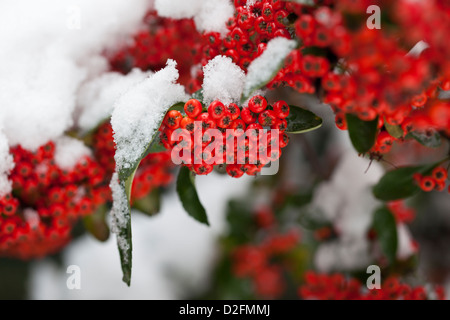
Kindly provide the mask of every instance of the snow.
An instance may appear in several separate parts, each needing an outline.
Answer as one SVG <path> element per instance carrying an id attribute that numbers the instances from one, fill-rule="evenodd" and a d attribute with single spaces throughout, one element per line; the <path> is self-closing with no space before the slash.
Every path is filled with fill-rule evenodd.
<path id="1" fill-rule="evenodd" d="M 106 70 L 106 62 L 102 55 L 103 51 L 114 45 L 124 37 L 133 33 L 138 29 L 148 5 L 148 0 L 123 1 L 119 0 L 54 0 L 26 1 L 4 0 L 0 2 L 0 41 L 3 45 L 0 54 L 1 61 L 8 62 L 0 64 L 0 112 L 2 116 L 2 126 L 10 145 L 20 144 L 27 149 L 34 150 L 49 141 L 57 138 L 73 125 L 73 117 L 78 89 L 82 82 L 93 77 Z"/>
<path id="2" fill-rule="evenodd" d="M 200 11 L 194 16 L 194 21 L 199 31 L 214 32 L 218 32 L 223 35 L 227 33 L 226 23 L 229 19 L 233 17 L 234 11 L 234 7 L 229 0 L 207 0 L 209 1 L 204 1 Z"/>
<path id="3" fill-rule="evenodd" d="M 164 195 L 162 201 L 162 211 L 152 218 L 133 211 L 132 225 L 133 231 L 133 275 L 131 287 L 127 287 L 121 280 L 122 274 L 118 260 L 115 239 L 111 238 L 103 244 L 87 234 L 75 240 L 62 253 L 61 269 L 49 259 L 33 263 L 29 284 L 30 299 L 184 299 L 188 293 L 191 297 L 202 292 L 208 286 L 214 262 L 216 261 L 218 250 L 218 237 L 226 230 L 225 209 L 229 198 L 242 195 L 253 180 L 250 176 L 234 179 L 214 173 L 206 177 L 198 176 L 196 183 L 200 198 L 207 211 L 211 226 L 207 227 L 195 221 L 187 215 L 174 192 Z M 65 273 L 69 265 L 78 265 L 81 270 L 81 290 L 67 290 L 66 282 L 70 274 Z"/>
<path id="4" fill-rule="evenodd" d="M 73 169 L 80 159 L 86 156 L 91 156 L 92 154 L 91 150 L 81 141 L 67 136 L 62 136 L 55 141 L 55 162 L 61 169 L 65 170 L 69 170 Z"/>
<path id="5" fill-rule="evenodd" d="M 189 18 L 193 18 L 196 13 L 199 12 L 203 4 L 204 0 L 156 0 L 154 5 L 157 12 L 159 16 L 163 17 L 167 17 L 175 19 Z"/>
<path id="6" fill-rule="evenodd" d="M 129 89 L 143 80 L 151 74 L 150 72 L 144 72 L 139 69 L 133 69 L 129 74 L 123 75 L 119 73 L 113 72 L 106 73 L 87 82 L 82 85 L 78 93 L 78 98 L 77 103 L 79 116 L 77 126 L 83 133 L 96 127 L 102 121 L 110 117 L 112 113 L 115 101 Z"/>
<path id="7" fill-rule="evenodd" d="M 281 64 L 286 57 L 297 45 L 296 41 L 287 39 L 283 37 L 278 37 L 269 41 L 265 50 L 259 57 L 252 61 L 248 68 L 248 71 L 243 92 L 246 97 L 250 96 L 253 90 L 260 87 L 270 81 L 274 75 L 274 71 L 278 70 Z"/>
<path id="8" fill-rule="evenodd" d="M 133 87 L 129 90 L 116 101 L 112 115 L 111 122 L 114 133 L 114 139 L 117 145 L 115 156 L 116 164 L 116 171 L 129 168 L 139 160 L 158 129 L 163 118 L 168 109 L 177 102 L 187 101 L 189 97 L 186 94 L 182 85 L 175 83 L 179 76 L 175 61 L 169 59 L 166 67 L 162 69 Z"/>
<path id="9" fill-rule="evenodd" d="M 159 15 L 163 17 L 167 17 L 176 19 L 187 18 L 194 18 L 194 21 L 198 30 L 202 32 L 218 32 L 223 35 L 227 33 L 226 22 L 229 18 L 233 17 L 234 11 L 234 7 L 230 0 L 155 0 L 155 8 Z"/>
<path id="10" fill-rule="evenodd" d="M 231 58 L 223 56 L 216 56 L 215 58 L 209 61 L 207 65 L 203 69 L 204 73 L 203 88 L 204 102 L 208 104 L 215 100 L 219 100 L 225 104 L 234 103 L 239 103 L 245 78 L 244 72 L 240 67 L 233 63 Z"/>
<path id="11" fill-rule="evenodd" d="M 372 196 L 371 187 L 382 177 L 384 170 L 379 163 L 373 162 L 368 172 L 364 173 L 369 165 L 369 160 L 357 156 L 352 150 L 348 150 L 343 156 L 334 172 L 332 179 L 319 185 L 314 195 L 312 203 L 308 210 L 313 213 L 322 214 L 325 219 L 332 222 L 339 235 L 339 239 L 320 245 L 315 257 L 315 264 L 320 271 L 329 272 L 335 270 L 354 270 L 367 265 L 370 261 L 369 250 L 369 244 L 367 240 L 366 233 L 372 222 L 373 212 L 382 204 Z"/>
<path id="12" fill-rule="evenodd" d="M 407 259 L 414 254 L 418 252 L 416 248 L 413 244 L 413 239 L 411 234 L 409 230 L 405 224 L 401 223 L 397 224 L 397 228 L 398 246 L 396 256 L 397 259 L 401 260 L 405 260 Z"/>
<path id="13" fill-rule="evenodd" d="M 14 163 L 12 155 L 10 155 L 9 150 L 8 142 L 6 137 L 0 129 L 0 198 L 11 192 L 12 188 L 11 182 L 8 178 L 8 174 L 14 167 Z"/>

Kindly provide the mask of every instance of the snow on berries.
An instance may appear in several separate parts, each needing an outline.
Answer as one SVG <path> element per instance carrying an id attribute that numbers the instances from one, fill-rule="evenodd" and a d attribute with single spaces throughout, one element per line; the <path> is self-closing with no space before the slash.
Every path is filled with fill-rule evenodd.
<path id="1" fill-rule="evenodd" d="M 276 108 L 270 105 L 264 97 L 259 95 L 251 98 L 246 108 L 240 108 L 237 104 L 231 103 L 227 105 L 218 100 L 212 101 L 203 113 L 199 113 L 202 107 L 201 102 L 195 99 L 191 99 L 184 104 L 184 117 L 180 111 L 172 110 L 167 113 L 160 129 L 160 141 L 165 148 L 172 151 L 172 158 L 175 163 L 183 164 L 198 175 L 206 175 L 212 172 L 214 166 L 224 166 L 227 173 L 231 176 L 237 178 L 244 174 L 255 175 L 267 164 L 278 159 L 281 155 L 281 149 L 287 145 L 288 139 L 285 132 L 286 128 L 286 122 L 285 118 L 289 113 L 289 106 L 283 101 L 279 101 L 273 104 Z"/>

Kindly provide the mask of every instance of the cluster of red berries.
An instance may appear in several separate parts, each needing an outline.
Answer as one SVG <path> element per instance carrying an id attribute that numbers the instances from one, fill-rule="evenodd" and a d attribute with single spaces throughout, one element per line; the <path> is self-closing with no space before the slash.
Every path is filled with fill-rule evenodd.
<path id="1" fill-rule="evenodd" d="M 289 114 L 289 106 L 283 101 L 277 101 L 271 107 L 263 96 L 254 96 L 249 100 L 248 107 L 241 108 L 233 103 L 226 105 L 217 100 L 212 102 L 204 113 L 202 103 L 195 99 L 188 100 L 184 106 L 185 117 L 180 111 L 172 110 L 167 113 L 160 130 L 160 140 L 165 148 L 172 151 L 173 160 L 187 166 L 190 170 L 199 175 L 205 175 L 211 173 L 215 165 L 226 165 L 226 171 L 231 177 L 239 178 L 245 173 L 249 175 L 256 175 L 267 164 L 278 159 L 281 155 L 281 151 L 288 143 L 289 139 L 285 131 L 287 127 L 286 119 Z M 183 155 L 179 156 L 181 150 Z"/>
<path id="2" fill-rule="evenodd" d="M 273 299 L 278 298 L 283 294 L 286 286 L 282 275 L 284 270 L 283 264 L 279 262 L 271 262 L 277 259 L 279 259 L 285 254 L 289 252 L 298 245 L 300 237 L 298 232 L 294 230 L 284 234 L 272 234 L 266 237 L 263 242 L 257 245 L 244 245 L 236 248 L 232 256 L 233 264 L 233 273 L 238 277 L 250 278 L 253 282 L 255 293 L 260 297 Z"/>
<path id="3" fill-rule="evenodd" d="M 202 64 L 205 65 L 210 60 L 219 55 L 224 55 L 229 57 L 245 71 L 251 62 L 253 60 L 264 51 L 267 43 L 270 39 L 277 37 L 285 37 L 290 39 L 291 37 L 287 27 L 289 23 L 288 18 L 290 4 L 280 0 L 257 0 L 248 5 L 246 0 L 234 0 L 236 10 L 234 16 L 227 21 L 227 26 L 228 32 L 223 39 L 219 33 L 210 32 L 203 35 L 205 44 L 203 52 L 203 57 Z"/>
<path id="4" fill-rule="evenodd" d="M 406 205 L 404 200 L 399 200 L 395 201 L 387 202 L 387 206 L 389 210 L 393 215 L 395 219 L 397 224 L 402 223 L 410 223 L 414 220 L 416 215 L 416 211 L 412 208 Z"/>
<path id="5" fill-rule="evenodd" d="M 413 287 L 401 282 L 398 277 L 393 276 L 388 278 L 381 284 L 381 288 L 368 290 L 360 281 L 354 278 L 347 278 L 342 274 L 338 273 L 332 274 L 321 274 L 310 271 L 305 273 L 305 283 L 299 288 L 298 293 L 302 299 L 327 300 L 423 300 L 434 299 L 445 300 L 445 293 L 442 287 L 436 286 L 432 292 L 428 292 L 423 286 Z"/>
<path id="6" fill-rule="evenodd" d="M 71 228 L 79 218 L 95 212 L 98 207 L 111 200 L 110 193 L 103 169 L 96 161 L 89 157 L 82 158 L 72 170 L 64 170 L 57 166 L 54 159 L 54 143 L 49 143 L 34 152 L 26 151 L 19 146 L 10 149 L 16 165 L 9 177 L 13 186 L 13 192 L 0 199 L 0 256 L 16 257 L 24 259 L 39 257 L 54 253 L 62 248 L 69 241 Z"/>
<path id="7" fill-rule="evenodd" d="M 413 178 L 422 190 L 426 192 L 430 192 L 434 190 L 441 191 L 445 189 L 446 185 L 446 181 L 448 176 L 448 172 L 446 168 L 442 167 L 437 167 L 432 171 L 431 175 L 423 175 L 419 173 L 414 174 Z M 450 194 L 450 186 L 448 190 Z"/>
<path id="8" fill-rule="evenodd" d="M 94 158 L 83 156 L 71 170 L 64 170 L 55 163 L 55 146 L 51 141 L 34 152 L 30 152 L 18 146 L 11 149 L 15 165 L 9 177 L 12 183 L 13 192 L 0 199 L 0 256 L 14 257 L 22 259 L 32 259 L 55 253 L 61 249 L 70 241 L 72 228 L 79 218 L 92 214 L 100 207 L 112 201 L 109 186 L 109 182 L 115 167 L 114 156 L 115 145 L 113 139 L 113 133 L 109 122 L 104 122 L 95 132 L 92 137 Z M 173 179 L 172 170 L 173 166 L 168 152 L 149 154 L 142 162 L 136 174 L 132 189 L 132 200 L 143 198 L 155 188 L 168 185 Z"/>
<path id="9" fill-rule="evenodd" d="M 166 186 L 173 181 L 173 164 L 170 160 L 170 152 L 161 152 L 159 153 L 152 153 L 146 156 L 141 162 L 135 174 L 132 187 L 131 201 L 142 198 L 148 195 L 153 189 Z M 114 159 L 115 149 L 115 143 L 113 137 L 113 131 L 110 122 L 106 121 L 97 128 L 93 135 L 92 143 L 95 157 L 101 166 L 105 169 L 106 179 L 110 180 L 115 169 L 115 163 Z"/>
<path id="10" fill-rule="evenodd" d="M 258 297 L 272 299 L 280 298 L 285 293 L 286 285 L 283 275 L 290 266 L 290 260 L 287 256 L 293 249 L 297 247 L 300 241 L 300 234 L 297 230 L 293 229 L 284 233 L 279 231 L 279 226 L 273 210 L 269 207 L 266 206 L 255 209 L 254 213 L 254 220 L 257 225 L 257 230 L 264 236 L 258 244 L 243 244 L 234 248 L 231 254 L 232 264 L 232 272 L 236 277 L 250 279 L 253 285 L 254 292 Z"/>
<path id="11" fill-rule="evenodd" d="M 184 84 L 188 83 L 191 77 L 190 72 L 193 65 L 200 63 L 202 47 L 201 46 L 201 36 L 197 31 L 194 23 L 192 19 L 181 19 L 177 20 L 158 17 L 155 11 L 149 11 L 144 19 L 144 24 L 147 29 L 141 31 L 134 36 L 132 44 L 115 53 L 110 59 L 110 64 L 113 70 L 127 74 L 134 67 L 144 70 L 150 70 L 155 71 L 164 67 L 168 58 L 177 60 L 177 67 L 180 73 L 180 82 Z M 193 92 L 198 88 L 193 88 Z"/>

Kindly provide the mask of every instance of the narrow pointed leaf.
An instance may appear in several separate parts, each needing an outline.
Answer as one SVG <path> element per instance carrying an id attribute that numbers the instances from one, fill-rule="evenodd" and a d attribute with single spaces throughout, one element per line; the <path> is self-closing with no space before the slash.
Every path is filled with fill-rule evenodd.
<path id="1" fill-rule="evenodd" d="M 176 190 L 184 208 L 189 215 L 193 218 L 199 222 L 204 224 L 209 225 L 208 219 L 206 211 L 201 203 L 196 190 L 194 177 L 190 170 L 186 167 L 182 166 L 178 174 Z"/>
<path id="2" fill-rule="evenodd" d="M 375 143 L 376 138 L 378 129 L 378 118 L 371 121 L 364 121 L 360 119 L 356 116 L 352 114 L 347 114 L 346 117 L 348 129 L 351 141 L 355 149 L 360 153 L 366 153 L 372 148 Z"/>
<path id="3" fill-rule="evenodd" d="M 377 210 L 374 214 L 373 223 L 373 227 L 377 235 L 378 240 L 381 248 L 390 263 L 395 262 L 398 245 L 397 228 L 395 219 L 391 212 L 386 208 L 384 207 Z"/>

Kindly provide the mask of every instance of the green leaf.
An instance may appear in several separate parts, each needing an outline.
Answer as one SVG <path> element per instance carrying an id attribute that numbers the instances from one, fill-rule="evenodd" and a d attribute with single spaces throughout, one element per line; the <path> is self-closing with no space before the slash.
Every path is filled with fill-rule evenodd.
<path id="1" fill-rule="evenodd" d="M 286 1 L 293 2 L 309 6 L 314 6 L 315 4 L 314 0 L 284 0 Z"/>
<path id="2" fill-rule="evenodd" d="M 152 216 L 156 214 L 160 211 L 160 192 L 159 188 L 156 188 L 150 192 L 146 197 L 139 199 L 133 201 L 133 205 L 132 207 L 147 215 Z"/>
<path id="3" fill-rule="evenodd" d="M 168 111 L 175 110 L 180 111 L 178 112 L 184 113 L 184 108 L 185 102 L 180 102 L 178 103 L 177 103 L 172 106 L 168 109 Z"/>
<path id="4" fill-rule="evenodd" d="M 385 121 L 384 125 L 387 131 L 392 137 L 397 138 L 397 139 L 402 138 L 404 133 L 402 128 L 398 125 L 392 125 L 386 122 Z"/>
<path id="5" fill-rule="evenodd" d="M 113 190 L 113 196 L 127 199 L 125 208 L 121 206 L 115 209 L 115 204 L 113 201 L 113 209 L 114 213 L 112 217 L 114 225 L 118 228 L 112 231 L 116 233 L 117 238 L 117 242 L 123 275 L 122 279 L 129 287 L 131 282 L 132 260 L 132 247 L 131 224 L 131 211 L 129 197 L 131 189 L 132 176 L 125 181 L 118 180 L 117 190 Z M 122 216 L 120 220 L 116 217 L 118 215 Z"/>
<path id="6" fill-rule="evenodd" d="M 136 161 L 127 168 L 124 168 L 118 171 L 120 192 L 123 193 L 122 196 L 127 198 L 127 204 L 126 213 L 124 208 L 115 209 L 120 210 L 119 215 L 120 213 L 126 221 L 117 229 L 118 246 L 123 274 L 123 281 L 129 286 L 131 281 L 132 257 L 131 219 L 131 208 L 130 203 L 133 180 L 140 163 L 145 156 L 152 152 L 152 148 L 156 148 L 159 143 L 159 132 L 158 130 L 163 120 L 163 118 L 160 124 L 156 127 L 151 140 L 146 147 L 145 150 Z M 185 104 L 181 102 L 170 107 L 168 110 L 182 110 Z M 125 242 L 127 246 L 119 245 Z"/>
<path id="7" fill-rule="evenodd" d="M 398 244 L 397 231 L 395 219 L 391 212 L 385 207 L 379 209 L 374 213 L 373 222 L 373 227 L 377 235 L 378 240 L 380 245 L 383 252 L 386 256 L 391 264 L 396 261 L 396 256 Z"/>
<path id="8" fill-rule="evenodd" d="M 399 168 L 386 173 L 374 187 L 373 192 L 376 198 L 385 201 L 390 201 L 402 199 L 410 197 L 419 192 L 420 190 L 413 178 L 414 173 L 419 173 L 425 175 L 431 173 L 432 170 L 440 164 L 436 163 L 431 165 L 406 167 Z"/>
<path id="9" fill-rule="evenodd" d="M 109 227 L 106 221 L 106 216 L 109 208 L 105 205 L 103 205 L 98 208 L 96 212 L 83 218 L 83 223 L 86 230 L 93 236 L 98 240 L 103 242 L 109 239 L 110 232 Z"/>
<path id="10" fill-rule="evenodd" d="M 267 68 L 263 73 L 260 69 L 256 70 L 252 69 L 252 64 L 256 64 L 260 63 L 259 57 L 250 64 L 244 86 L 243 92 L 241 96 L 241 102 L 242 104 L 250 98 L 255 91 L 262 88 L 268 84 L 284 66 L 285 60 L 289 53 L 299 44 L 292 40 L 292 45 L 290 42 L 288 48 L 290 49 L 275 55 L 274 56 L 270 64 L 271 70 L 268 65 Z"/>
<path id="11" fill-rule="evenodd" d="M 290 106 L 290 112 L 288 117 L 286 118 L 287 122 L 287 127 L 286 132 L 289 133 L 295 133 L 293 134 L 303 133 L 315 130 L 322 126 L 322 119 L 316 115 L 312 112 L 296 106 Z"/>
<path id="12" fill-rule="evenodd" d="M 432 148 L 437 148 L 441 146 L 441 139 L 440 135 L 437 131 L 433 130 L 423 131 L 413 131 L 409 133 L 406 137 L 407 138 L 412 138 L 419 142 L 421 144 L 427 147 Z"/>
<path id="13" fill-rule="evenodd" d="M 183 206 L 187 213 L 196 220 L 204 224 L 209 225 L 207 216 L 206 211 L 200 201 L 195 187 L 195 182 L 194 177 L 190 170 L 186 167 L 182 166 L 178 175 L 176 189 Z"/>
<path id="14" fill-rule="evenodd" d="M 347 114 L 346 117 L 349 134 L 353 145 L 356 150 L 360 153 L 366 153 L 372 148 L 375 143 L 376 138 L 378 129 L 378 117 L 371 121 L 364 121 L 360 119 L 356 116 L 352 114 Z"/>
<path id="15" fill-rule="evenodd" d="M 192 98 L 197 100 L 201 102 L 202 103 L 203 103 L 204 97 L 203 93 L 203 89 L 201 89 L 197 91 L 192 94 Z"/>

